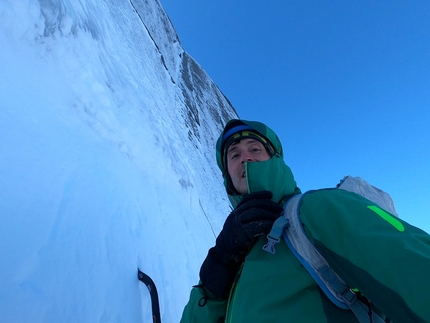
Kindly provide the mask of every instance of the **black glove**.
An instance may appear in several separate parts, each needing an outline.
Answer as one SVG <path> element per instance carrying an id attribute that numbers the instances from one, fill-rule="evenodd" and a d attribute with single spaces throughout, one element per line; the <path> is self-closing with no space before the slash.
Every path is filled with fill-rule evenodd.
<path id="1" fill-rule="evenodd" d="M 222 230 L 216 240 L 216 245 L 208 251 L 208 255 L 202 265 L 200 272 L 200 279 L 206 289 L 216 296 L 222 298 L 227 298 L 230 289 L 238 269 L 255 241 L 255 237 L 269 233 L 275 220 L 277 219 L 282 211 L 282 207 L 271 200 L 273 194 L 268 191 L 260 191 L 253 193 L 244 195 L 241 201 L 233 212 L 227 217 Z"/>

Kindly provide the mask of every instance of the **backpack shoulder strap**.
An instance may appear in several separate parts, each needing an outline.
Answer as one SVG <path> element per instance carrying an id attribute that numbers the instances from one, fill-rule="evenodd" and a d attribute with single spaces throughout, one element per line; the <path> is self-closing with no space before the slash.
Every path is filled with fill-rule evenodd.
<path id="1" fill-rule="evenodd" d="M 328 298 L 336 305 L 340 308 L 346 310 L 351 309 L 361 323 L 368 322 L 383 323 L 384 321 L 374 313 L 369 314 L 369 307 L 358 299 L 357 296 L 335 272 L 331 268 L 325 259 L 316 247 L 312 244 L 303 228 L 302 224 L 299 217 L 299 210 L 303 194 L 296 194 L 286 204 L 282 216 L 277 219 L 274 224 L 271 231 L 268 235 L 268 242 L 262 249 L 271 253 L 275 253 L 275 245 L 283 238 L 291 251 L 310 274 Z"/>

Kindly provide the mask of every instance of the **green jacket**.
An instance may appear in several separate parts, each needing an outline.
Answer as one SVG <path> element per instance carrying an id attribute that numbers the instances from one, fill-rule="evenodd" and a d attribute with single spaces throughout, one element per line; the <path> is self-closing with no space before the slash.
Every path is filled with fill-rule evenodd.
<path id="1" fill-rule="evenodd" d="M 304 194 L 300 208 L 300 218 L 307 233 L 315 245 L 324 255 L 330 265 L 351 288 L 358 288 L 372 303 L 374 307 L 395 322 L 430 322 L 430 308 L 427 304 L 427 292 L 430 288 L 430 280 L 426 277 L 430 266 L 430 236 L 419 229 L 388 215 L 389 219 L 383 217 L 372 209 L 373 203 L 357 194 L 338 189 L 322 189 Z M 192 288 L 190 299 L 183 312 L 181 323 L 230 322 L 234 323 L 251 322 L 358 322 L 352 312 L 338 308 L 326 297 L 305 269 L 290 251 L 284 242 L 278 244 L 274 255 L 263 251 L 262 247 L 267 241 L 267 237 L 259 237 L 245 260 L 227 301 L 210 297 L 204 306 L 198 305 L 204 294 L 203 288 Z M 248 187 L 250 192 L 266 189 L 274 192 L 274 200 L 282 204 L 290 197 L 300 191 L 297 187 L 291 172 L 282 157 L 282 147 L 278 147 L 276 155 L 266 162 L 248 163 L 247 168 Z M 230 196 L 233 205 L 240 200 L 240 196 Z M 222 169 L 222 154 L 219 154 L 218 163 Z M 273 173 L 281 176 L 282 182 Z M 276 178 L 275 182 L 267 179 Z M 266 133 L 258 132 L 268 137 Z"/>

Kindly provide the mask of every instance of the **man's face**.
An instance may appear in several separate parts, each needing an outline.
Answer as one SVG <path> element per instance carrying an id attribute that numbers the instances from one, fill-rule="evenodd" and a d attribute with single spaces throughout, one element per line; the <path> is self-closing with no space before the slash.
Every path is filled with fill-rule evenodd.
<path id="1" fill-rule="evenodd" d="M 251 138 L 247 138 L 231 144 L 226 153 L 227 167 L 228 173 L 236 190 L 241 194 L 244 194 L 248 192 L 247 182 L 245 175 L 245 162 L 254 162 L 265 161 L 271 158 L 264 146 L 260 141 Z"/>

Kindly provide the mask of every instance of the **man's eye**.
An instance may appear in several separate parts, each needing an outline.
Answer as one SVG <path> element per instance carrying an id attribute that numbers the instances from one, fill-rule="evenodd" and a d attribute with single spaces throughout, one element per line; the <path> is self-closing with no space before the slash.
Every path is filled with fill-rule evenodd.
<path id="1" fill-rule="evenodd" d="M 253 148 L 252 147 L 251 152 L 258 152 L 262 150 L 259 148 Z"/>
<path id="2" fill-rule="evenodd" d="M 238 157 L 240 155 L 238 154 L 233 154 L 230 156 L 230 160 L 232 160 Z"/>

